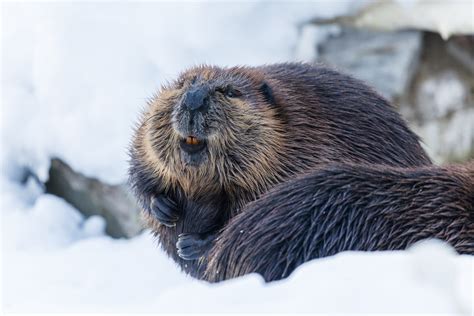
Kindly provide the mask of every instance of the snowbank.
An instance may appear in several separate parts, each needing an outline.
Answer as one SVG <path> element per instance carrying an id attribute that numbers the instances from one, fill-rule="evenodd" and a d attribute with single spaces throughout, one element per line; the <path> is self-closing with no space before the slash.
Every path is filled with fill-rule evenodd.
<path id="1" fill-rule="evenodd" d="M 2 252 L 4 309 L 8 312 L 158 312 L 259 312 L 335 312 L 468 313 L 472 307 L 473 257 L 456 255 L 448 246 L 434 241 L 421 244 L 406 252 L 381 252 L 377 253 L 347 252 L 305 264 L 286 280 L 265 285 L 261 276 L 252 275 L 214 285 L 193 280 L 181 273 L 176 265 L 160 250 L 148 232 L 129 240 L 115 240 L 103 235 L 103 221 L 93 217 L 86 220 L 75 210 L 59 198 L 42 194 L 37 184 L 30 182 L 25 186 L 2 183 L 1 215 L 3 243 Z"/>
<path id="2" fill-rule="evenodd" d="M 262 279 L 256 275 L 251 275 L 219 285 L 211 286 L 201 283 L 185 284 L 163 293 L 156 303 L 158 309 L 168 312 L 189 312 L 193 311 L 206 312 L 222 312 L 226 311 L 243 312 L 283 312 L 352 313 L 468 313 L 472 307 L 472 275 L 473 262 L 469 256 L 458 258 L 444 245 L 434 241 L 418 244 L 409 252 L 385 252 L 377 253 L 345 252 L 332 257 L 312 261 L 302 266 L 288 279 L 265 286 Z M 184 296 L 187 303 L 181 302 Z"/>

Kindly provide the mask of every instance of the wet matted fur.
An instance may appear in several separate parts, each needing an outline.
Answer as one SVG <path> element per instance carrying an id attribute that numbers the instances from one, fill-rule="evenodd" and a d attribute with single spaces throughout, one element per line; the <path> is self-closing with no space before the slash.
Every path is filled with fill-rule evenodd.
<path id="1" fill-rule="evenodd" d="M 232 218 L 246 209 L 247 205 L 275 186 L 301 175 L 317 170 L 328 163 L 377 164 L 398 167 L 430 166 L 430 161 L 418 142 L 418 138 L 395 110 L 386 100 L 363 83 L 351 77 L 322 66 L 298 63 L 285 63 L 256 67 L 239 67 L 223 68 L 211 66 L 198 66 L 184 72 L 176 80 L 165 86 L 151 101 L 139 124 L 131 147 L 130 182 L 144 210 L 145 219 L 164 249 L 188 273 L 201 279 L 209 258 L 205 255 L 199 260 L 183 260 L 177 253 L 177 243 L 182 233 L 212 233 L 218 235 Z M 151 202 L 156 195 L 164 195 L 177 206 L 179 218 L 174 227 L 168 227 L 159 222 L 151 210 Z M 178 145 L 189 135 L 195 136 L 206 143 L 206 148 L 197 154 L 189 155 Z M 199 91 L 205 100 L 206 110 L 191 115 L 186 106 L 191 91 Z"/>
<path id="2" fill-rule="evenodd" d="M 474 161 L 464 166 L 458 165 L 442 167 L 395 168 L 384 166 L 350 165 L 329 165 L 299 178 L 279 185 L 246 206 L 244 212 L 234 217 L 222 232 L 211 253 L 206 279 L 213 281 L 219 281 L 258 271 L 269 282 L 287 277 L 296 267 L 312 259 L 324 257 L 348 250 L 361 250 L 365 251 L 405 249 L 417 241 L 428 238 L 437 238 L 447 242 L 462 254 L 474 254 Z"/>

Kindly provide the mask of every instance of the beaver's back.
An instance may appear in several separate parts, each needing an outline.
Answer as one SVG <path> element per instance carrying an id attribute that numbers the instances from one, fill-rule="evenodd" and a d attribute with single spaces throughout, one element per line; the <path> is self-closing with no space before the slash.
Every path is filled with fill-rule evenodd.
<path id="1" fill-rule="evenodd" d="M 418 166 L 431 164 L 430 159 L 420 145 L 418 137 L 408 127 L 406 123 L 389 102 L 364 83 L 349 76 L 323 66 L 293 63 L 256 67 L 257 71 L 263 72 L 274 93 L 277 106 L 280 108 L 281 118 L 286 123 L 288 142 L 292 157 L 305 162 L 313 159 L 316 154 L 319 162 L 340 162 L 347 161 L 359 163 L 387 164 L 393 166 Z"/>

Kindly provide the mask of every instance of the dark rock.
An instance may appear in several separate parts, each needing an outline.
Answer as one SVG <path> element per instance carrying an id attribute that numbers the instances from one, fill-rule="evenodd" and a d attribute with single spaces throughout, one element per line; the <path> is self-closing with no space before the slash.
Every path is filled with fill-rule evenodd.
<path id="1" fill-rule="evenodd" d="M 438 33 L 416 31 L 386 32 L 353 29 L 339 25 L 342 31 L 338 34 L 334 33 L 315 47 L 313 57 L 319 61 L 329 64 L 358 78 L 365 81 L 391 100 L 408 122 L 410 126 L 421 138 L 429 155 L 438 163 L 467 161 L 474 158 L 474 79 L 472 75 L 474 70 L 474 36 L 452 36 L 447 42 Z M 306 48 L 305 54 L 309 56 L 311 37 L 322 33 L 319 31 L 307 34 L 301 41 L 307 41 L 306 46 L 300 42 L 300 46 Z"/>
<path id="2" fill-rule="evenodd" d="M 465 69 L 469 70 L 471 74 L 474 74 L 474 36 L 473 35 L 469 36 L 462 36 L 452 37 L 447 43 L 447 49 L 448 53 L 456 59 Z"/>
<path id="3" fill-rule="evenodd" d="M 469 48 L 474 48 L 474 38 L 470 36 L 455 36 L 446 41 L 441 38 L 439 34 L 429 32 L 425 32 L 423 36 L 423 42 L 419 65 L 410 87 L 403 96 L 396 100 L 401 112 L 410 123 L 411 127 L 421 136 L 431 157 L 438 163 L 469 160 L 474 158 L 474 79 L 472 69 L 469 65 L 474 61 L 474 51 Z"/>
<path id="4" fill-rule="evenodd" d="M 392 100 L 403 94 L 411 81 L 418 64 L 422 36 L 419 31 L 381 32 L 343 28 L 338 36 L 331 36 L 319 46 L 319 61 L 331 65 L 356 77 L 370 84 L 386 97 Z"/>
<path id="5" fill-rule="evenodd" d="M 128 189 L 126 185 L 110 185 L 102 182 L 97 179 L 87 177 L 75 171 L 63 161 L 59 159 L 52 159 L 49 174 L 49 178 L 45 185 L 47 193 L 53 194 L 63 198 L 86 216 L 99 215 L 105 219 L 106 223 L 106 233 L 115 238 L 126 237 L 128 238 L 137 235 L 142 229 L 139 208 L 134 198 Z"/>

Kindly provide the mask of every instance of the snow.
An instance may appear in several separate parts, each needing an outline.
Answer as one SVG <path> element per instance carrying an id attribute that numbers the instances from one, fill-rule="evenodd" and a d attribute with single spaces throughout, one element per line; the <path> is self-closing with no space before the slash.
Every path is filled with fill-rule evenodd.
<path id="1" fill-rule="evenodd" d="M 93 217 L 86 220 L 70 206 L 57 197 L 41 194 L 32 202 L 30 201 L 38 192 L 31 186 L 13 187 L 3 190 L 2 204 L 3 266 L 4 309 L 8 312 L 64 312 L 192 312 L 331 312 L 346 313 L 350 312 L 447 313 L 468 313 L 472 307 L 473 258 L 456 255 L 451 248 L 437 241 L 425 242 L 406 252 L 382 252 L 378 253 L 344 252 L 332 257 L 312 261 L 300 267 L 288 279 L 267 285 L 256 274 L 214 285 L 194 280 L 180 272 L 176 265 L 158 249 L 156 243 L 148 232 L 129 240 L 115 240 L 104 235 L 101 221 Z"/>
<path id="2" fill-rule="evenodd" d="M 180 272 L 177 266 L 158 249 L 156 243 L 148 232 L 129 240 L 117 240 L 103 235 L 103 222 L 97 217 L 85 219 L 69 205 L 57 197 L 37 193 L 41 190 L 32 183 L 26 186 L 2 186 L 2 235 L 4 243 L 2 251 L 4 300 L 6 312 L 64 312 L 192 312 L 331 312 L 346 313 L 350 312 L 373 313 L 388 312 L 407 313 L 468 313 L 472 307 L 473 258 L 469 256 L 457 256 L 452 249 L 440 242 L 431 241 L 420 244 L 405 252 L 381 252 L 377 253 L 345 252 L 332 257 L 312 261 L 300 267 L 286 280 L 267 284 L 256 274 L 214 285 L 194 280 Z"/>
<path id="3" fill-rule="evenodd" d="M 467 155 L 472 145 L 472 140 L 474 137 L 474 108 L 467 107 L 463 108 L 463 104 L 467 103 L 469 90 L 457 75 L 450 71 L 446 71 L 426 79 L 422 82 L 417 97 L 423 124 L 413 126 L 416 133 L 422 137 L 425 145 L 425 149 L 433 160 L 441 163 L 448 157 L 462 157 Z"/>
<path id="4" fill-rule="evenodd" d="M 470 35 L 474 32 L 473 13 L 472 1 L 460 0 L 445 1 L 421 0 L 388 0 L 375 3 L 348 20 L 349 23 L 357 27 L 391 31 L 396 30 L 416 29 L 437 32 L 441 35 L 443 39 L 448 40 L 452 35 L 459 34 Z"/>
<path id="5" fill-rule="evenodd" d="M 212 286 L 201 283 L 184 284 L 163 294 L 156 303 L 163 311 L 170 312 L 174 311 L 185 312 L 197 311 L 202 312 L 221 312 L 227 310 L 238 312 L 271 312 L 366 313 L 379 313 L 383 312 L 400 313 L 468 313 L 472 300 L 472 289 L 467 281 L 472 279 L 472 260 L 466 256 L 460 260 L 453 260 L 451 250 L 435 242 L 425 242 L 408 253 L 386 252 L 377 254 L 349 252 L 341 253 L 333 257 L 312 261 L 297 269 L 289 279 L 265 286 L 259 277 L 252 275 L 220 285 Z M 179 302 L 182 297 L 188 298 L 185 305 Z"/>
<path id="6" fill-rule="evenodd" d="M 422 82 L 418 96 L 420 106 L 425 106 L 420 111 L 429 119 L 444 117 L 451 113 L 461 110 L 467 96 L 467 92 L 468 88 L 464 85 L 462 81 L 456 73 L 452 71 L 447 71 L 435 76 L 431 77 Z"/>
<path id="7" fill-rule="evenodd" d="M 44 193 L 42 187 L 34 177 L 24 178 L 31 171 L 42 181 L 46 180 L 50 157 L 62 157 L 76 170 L 112 183 L 125 181 L 127 162 L 126 150 L 138 112 L 160 85 L 188 66 L 204 62 L 223 65 L 268 63 L 303 58 L 312 47 L 297 47 L 298 24 L 314 16 L 330 17 L 357 8 L 356 1 L 276 3 L 260 2 L 148 2 L 132 3 L 128 2 L 42 3 L 12 2 L 2 3 L 2 106 L 0 114 L 1 152 L 0 201 L 3 307 L 6 312 L 57 312 L 252 311 L 373 312 L 469 312 L 472 307 L 473 261 L 471 257 L 455 255 L 448 246 L 428 242 L 408 252 L 361 253 L 349 252 L 305 264 L 286 280 L 266 285 L 257 274 L 214 285 L 193 280 L 180 272 L 176 265 L 160 251 L 148 231 L 130 240 L 112 239 L 104 234 L 105 222 L 101 217 L 85 217 L 62 199 Z M 326 36 L 308 31 L 303 36 Z"/>
<path id="8" fill-rule="evenodd" d="M 312 3 L 277 3 L 272 5 L 262 2 L 217 3 L 164 2 L 154 3 L 60 3 L 38 4 L 9 2 L 4 4 L 2 44 L 4 48 L 2 79 L 4 107 L 2 113 L 2 143 L 10 149 L 3 154 L 8 169 L 14 163 L 29 166 L 44 180 L 50 156 L 58 156 L 69 162 L 73 168 L 88 175 L 93 175 L 113 183 L 121 182 L 125 178 L 127 147 L 132 129 L 141 109 L 161 84 L 171 79 L 188 66 L 203 63 L 210 63 L 222 65 L 247 64 L 253 65 L 291 60 L 298 36 L 297 24 L 322 10 Z M 342 1 L 330 11 L 339 12 L 349 6 L 350 1 Z M 18 129 L 18 122 L 28 122 Z"/>

